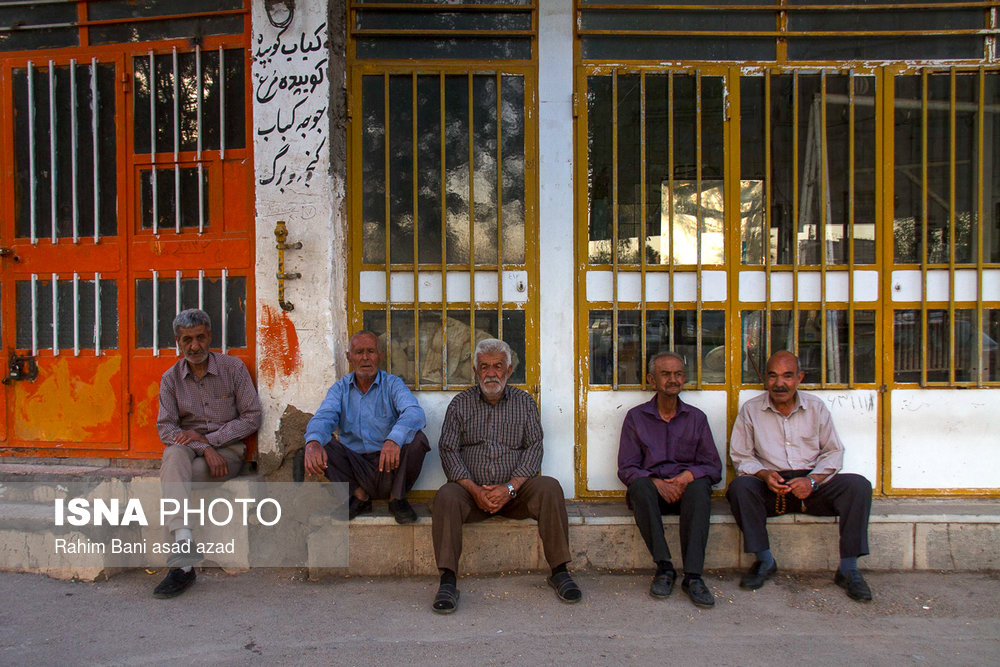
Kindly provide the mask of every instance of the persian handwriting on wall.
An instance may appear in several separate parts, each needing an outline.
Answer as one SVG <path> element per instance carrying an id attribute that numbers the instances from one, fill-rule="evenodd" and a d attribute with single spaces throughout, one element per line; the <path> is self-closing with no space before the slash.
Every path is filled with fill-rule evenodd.
<path id="1" fill-rule="evenodd" d="M 328 47 L 327 24 L 320 14 L 301 12 L 298 21 L 289 20 L 279 25 L 273 23 L 255 36 L 253 79 L 256 133 L 261 140 L 256 142 L 258 185 L 264 188 L 276 188 L 279 193 L 292 186 L 308 188 L 327 140 L 328 91 L 327 86 Z"/>

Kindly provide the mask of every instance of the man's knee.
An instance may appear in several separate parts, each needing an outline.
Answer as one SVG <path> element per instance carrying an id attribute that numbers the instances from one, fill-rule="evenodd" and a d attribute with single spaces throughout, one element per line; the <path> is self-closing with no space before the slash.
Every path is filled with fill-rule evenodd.
<path id="1" fill-rule="evenodd" d="M 711 498 L 712 487 L 711 482 L 707 477 L 700 477 L 689 483 L 685 489 L 684 494 L 687 498 L 700 502 L 709 503 Z"/>
<path id="2" fill-rule="evenodd" d="M 409 448 L 414 448 L 414 450 L 420 450 L 426 453 L 430 450 L 429 440 L 422 430 L 418 430 L 411 441 L 402 445 L 402 449 Z"/>
<path id="3" fill-rule="evenodd" d="M 533 479 L 532 483 L 534 487 L 533 491 L 545 500 L 555 500 L 564 501 L 564 496 L 563 490 L 559 481 L 552 477 L 544 476 L 539 476 Z"/>
<path id="4" fill-rule="evenodd" d="M 448 482 L 439 488 L 431 503 L 432 518 L 444 516 L 450 510 L 459 506 L 464 502 L 468 494 L 459 484 L 452 482 Z"/>
<path id="5" fill-rule="evenodd" d="M 627 496 L 633 507 L 639 504 L 645 504 L 651 501 L 656 502 L 659 495 L 651 477 L 642 477 L 633 481 L 628 487 Z"/>
<path id="6" fill-rule="evenodd" d="M 872 494 L 872 486 L 869 480 L 864 476 L 852 473 L 842 473 L 837 475 L 840 483 L 844 486 L 845 492 L 853 497 L 857 497 L 861 499 L 866 499 L 870 502 Z"/>
<path id="7" fill-rule="evenodd" d="M 731 482 L 726 493 L 726 497 L 730 504 L 734 504 L 750 498 L 756 495 L 759 491 L 761 482 L 757 477 L 750 475 L 740 475 Z"/>

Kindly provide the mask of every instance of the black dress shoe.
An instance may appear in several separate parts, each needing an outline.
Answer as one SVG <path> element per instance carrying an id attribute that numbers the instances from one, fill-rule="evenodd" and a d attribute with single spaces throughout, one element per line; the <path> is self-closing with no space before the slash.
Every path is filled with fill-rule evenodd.
<path id="1" fill-rule="evenodd" d="M 709 590 L 703 580 L 700 577 L 696 579 L 686 580 L 682 582 L 682 589 L 689 597 L 692 602 L 697 606 L 706 608 L 713 607 L 715 603 L 714 595 Z"/>
<path id="2" fill-rule="evenodd" d="M 353 495 L 352 495 L 349 501 L 348 512 L 349 520 L 352 520 L 362 513 L 370 513 L 372 510 L 372 503 L 371 499 L 366 500 L 362 500 Z"/>
<path id="3" fill-rule="evenodd" d="M 405 498 L 396 500 L 390 499 L 388 505 L 390 511 L 398 524 L 409 524 L 417 521 L 417 515 L 415 511 Z"/>
<path id="4" fill-rule="evenodd" d="M 665 572 L 657 573 L 653 578 L 650 585 L 649 592 L 650 596 L 660 599 L 666 599 L 671 595 L 676 576 L 676 571 L 672 569 Z"/>
<path id="5" fill-rule="evenodd" d="M 777 571 L 777 567 L 776 562 L 772 562 L 771 567 L 765 567 L 761 561 L 756 561 L 751 567 L 749 571 L 741 577 L 740 583 L 740 587 L 749 590 L 755 590 L 761 588 L 767 579 L 771 578 Z"/>
<path id="6" fill-rule="evenodd" d="M 857 601 L 867 602 L 872 600 L 872 592 L 859 571 L 856 569 L 844 574 L 838 569 L 835 575 L 835 584 L 845 589 L 849 597 Z"/>
<path id="7" fill-rule="evenodd" d="M 166 599 L 176 597 L 183 593 L 196 579 L 196 572 L 193 568 L 190 572 L 186 572 L 182 569 L 176 568 L 170 570 L 164 579 L 154 590 L 154 597 L 161 599 Z"/>

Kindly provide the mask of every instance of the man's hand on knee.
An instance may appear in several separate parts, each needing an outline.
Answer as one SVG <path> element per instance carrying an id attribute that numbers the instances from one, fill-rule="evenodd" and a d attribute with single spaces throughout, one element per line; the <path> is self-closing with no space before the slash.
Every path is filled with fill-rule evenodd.
<path id="1" fill-rule="evenodd" d="M 400 454 L 400 446 L 395 442 L 391 440 L 386 440 L 381 450 L 378 468 L 379 472 L 388 472 L 396 470 L 399 466 Z"/>
<path id="2" fill-rule="evenodd" d="M 187 445 L 193 442 L 209 443 L 205 436 L 193 430 L 182 430 L 175 435 L 173 439 L 174 444 L 181 445 Z"/>
<path id="3" fill-rule="evenodd" d="M 305 473 L 312 475 L 323 475 L 327 467 L 327 455 L 325 449 L 316 441 L 311 441 L 306 444 L 304 460 Z"/>
<path id="4" fill-rule="evenodd" d="M 228 465 L 225 460 L 213 447 L 209 446 L 203 450 L 203 455 L 208 466 L 211 477 L 222 477 L 228 475 Z"/>

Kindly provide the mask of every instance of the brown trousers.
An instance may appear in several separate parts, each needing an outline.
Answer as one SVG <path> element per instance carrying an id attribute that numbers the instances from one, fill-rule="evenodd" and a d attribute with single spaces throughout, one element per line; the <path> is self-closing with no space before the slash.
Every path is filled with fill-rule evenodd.
<path id="1" fill-rule="evenodd" d="M 227 463 L 227 474 L 222 477 L 212 477 L 205 459 L 186 445 L 170 445 L 163 451 L 160 474 L 162 497 L 173 499 L 181 503 L 190 497 L 191 482 L 222 482 L 238 476 L 242 469 L 246 447 L 241 441 L 234 441 L 215 449 Z M 182 512 L 172 516 L 168 521 L 166 527 L 168 533 L 172 533 L 180 528 L 191 528 L 185 523 Z"/>
<path id="2" fill-rule="evenodd" d="M 557 479 L 544 476 L 537 476 L 527 480 L 520 489 L 516 497 L 509 502 L 496 514 L 515 519 L 533 518 L 537 520 L 545 557 L 550 567 L 554 568 L 571 560 L 568 539 L 568 519 L 563 491 Z M 458 564 L 462 550 L 462 528 L 464 523 L 481 521 L 493 516 L 479 509 L 471 495 L 461 485 L 451 481 L 440 488 L 432 502 L 432 535 L 437 567 L 458 572 Z"/>

